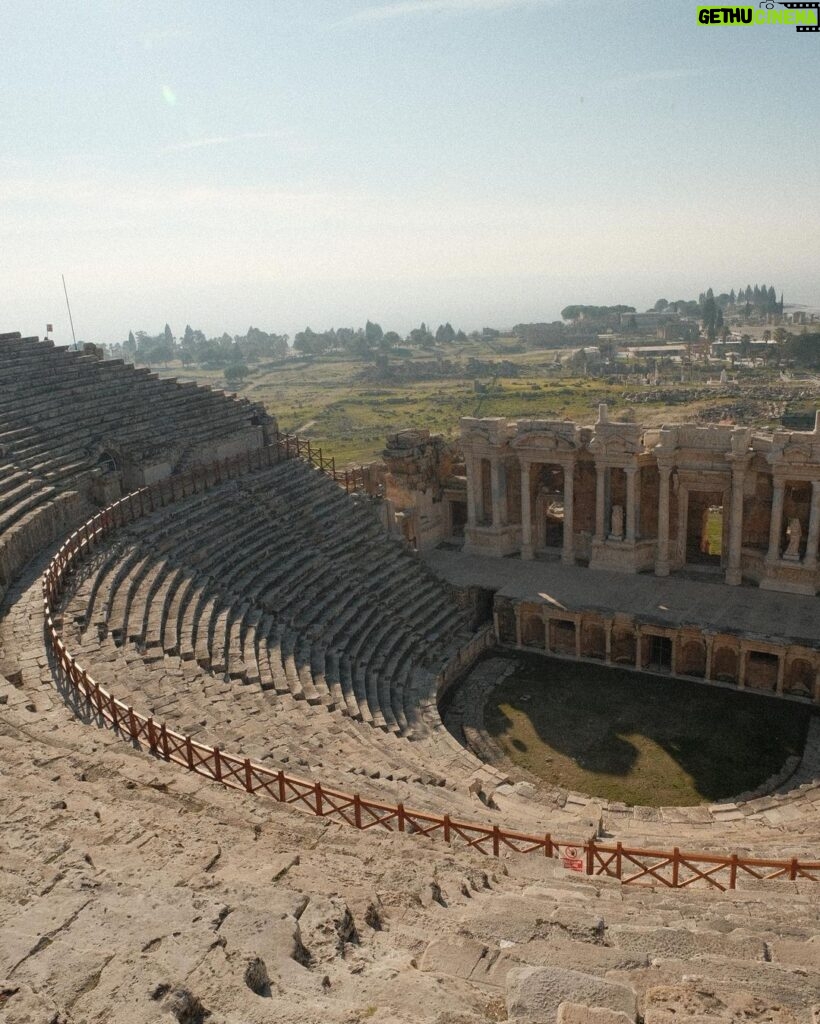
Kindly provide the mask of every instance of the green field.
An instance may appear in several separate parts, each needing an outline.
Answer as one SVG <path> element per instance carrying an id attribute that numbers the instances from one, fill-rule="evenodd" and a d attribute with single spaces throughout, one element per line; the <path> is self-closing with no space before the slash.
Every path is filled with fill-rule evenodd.
<path id="1" fill-rule="evenodd" d="M 379 457 L 388 434 L 406 428 L 426 428 L 449 437 L 457 436 L 459 419 L 464 416 L 504 416 L 512 418 L 565 418 L 584 423 L 595 422 L 599 402 L 607 402 L 613 417 L 638 415 L 642 424 L 660 424 L 669 418 L 669 406 L 661 402 L 642 403 L 637 411 L 625 396 L 636 387 L 618 379 L 571 376 L 566 369 L 555 366 L 555 352 L 508 352 L 496 342 L 491 349 L 474 341 L 446 357 L 460 366 L 458 375 L 414 382 L 362 379 L 373 374 L 373 363 L 335 356 L 309 361 L 294 359 L 276 365 L 255 365 L 237 393 L 262 403 L 278 419 L 281 430 L 300 431 L 337 458 L 337 464 L 368 462 Z M 466 360 L 471 356 L 488 362 L 502 358 L 519 367 L 519 376 L 495 378 L 487 371 L 478 380 L 467 371 Z M 156 370 L 162 374 L 225 388 L 222 371 L 172 365 Z M 704 405 L 702 401 L 695 406 L 675 406 L 675 417 L 680 419 Z M 413 356 L 410 363 L 430 362 L 435 355 L 423 352 Z"/>
<path id="2" fill-rule="evenodd" d="M 484 711 L 487 730 L 512 762 L 546 783 L 610 800 L 653 806 L 683 806 L 716 801 L 754 788 L 780 769 L 788 757 L 802 752 L 811 709 L 770 698 L 605 667 L 523 655 L 515 658 L 516 669 L 493 693 Z"/>

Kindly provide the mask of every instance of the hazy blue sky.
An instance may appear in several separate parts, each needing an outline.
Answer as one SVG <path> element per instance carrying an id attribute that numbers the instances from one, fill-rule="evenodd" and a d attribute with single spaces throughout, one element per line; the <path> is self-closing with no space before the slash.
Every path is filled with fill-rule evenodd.
<path id="1" fill-rule="evenodd" d="M 78 335 L 93 341 L 121 340 L 130 328 L 159 331 L 167 319 L 178 334 L 188 321 L 209 333 L 258 327 L 283 331 L 363 323 L 367 316 L 403 333 L 421 320 L 470 328 L 555 318 L 568 302 L 651 304 L 658 297 L 692 297 L 703 289 L 772 282 L 794 301 L 820 304 L 820 110 L 820 36 L 786 27 L 700 27 L 696 0 L 302 0 L 3 2 L 0 72 L 0 327 L 42 334 L 46 321 L 56 323 L 58 341 L 69 339 L 60 275 L 66 273 Z"/>

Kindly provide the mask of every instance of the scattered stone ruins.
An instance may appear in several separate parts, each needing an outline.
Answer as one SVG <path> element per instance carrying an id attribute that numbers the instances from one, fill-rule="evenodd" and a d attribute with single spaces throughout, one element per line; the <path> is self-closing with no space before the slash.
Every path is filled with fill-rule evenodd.
<path id="1" fill-rule="evenodd" d="M 365 495 L 347 495 L 320 470 L 300 459 L 275 460 L 275 422 L 249 403 L 27 339 L 0 335 L 0 809 L 0 1018 L 11 1024 L 127 1021 L 433 1024 L 637 1024 L 817 1024 L 820 996 L 817 883 L 788 869 L 772 882 L 744 872 L 735 891 L 723 892 L 701 874 L 688 889 L 668 889 L 660 867 L 633 867 L 639 884 L 623 885 L 606 874 L 587 879 L 551 856 L 485 857 L 457 837 L 458 821 L 586 841 L 594 833 L 628 849 L 737 851 L 742 857 L 816 860 L 820 838 L 820 731 L 813 722 L 803 759 L 758 793 L 695 808 L 626 808 L 563 790 L 537 794 L 484 762 L 442 724 L 437 699 L 504 630 L 504 589 L 510 593 L 516 644 L 538 634 L 524 605 L 531 583 L 501 578 L 511 567 L 539 574 L 538 592 L 624 577 L 561 564 L 435 552 L 446 576 L 495 570 L 496 625 L 483 623 L 470 589 L 449 583 L 382 527 L 378 507 Z M 121 494 L 143 485 L 138 516 L 112 519 L 82 565 L 71 571 L 53 622 L 68 658 L 137 712 L 208 747 L 231 750 L 274 772 L 283 771 L 381 804 L 447 816 L 450 840 L 373 828 L 364 833 L 210 781 L 148 752 L 159 748 L 101 727 L 100 710 L 71 691 L 47 641 L 41 576 L 71 531 Z M 806 576 L 816 523 L 794 483 L 811 461 L 778 460 L 781 448 L 817 454 L 815 434 L 747 441 L 741 569 L 747 576 L 761 467 L 786 464 L 776 561 Z M 452 537 L 467 520 L 461 463 L 424 436 L 390 444 L 392 478 L 431 496 L 427 515 Z M 612 463 L 600 542 L 619 551 L 647 540 L 652 471 L 642 449 L 638 477 L 628 488 Z M 471 498 L 467 542 L 515 528 L 514 484 L 499 492 L 497 525 L 484 521 L 511 456 L 507 436 L 480 502 Z M 754 594 L 800 631 L 810 597 L 640 575 L 633 580 L 676 593 Z M 547 500 L 534 485 L 531 508 L 544 508 L 544 535 L 531 532 L 533 551 L 556 547 L 559 491 Z M 576 469 L 575 559 L 583 556 L 582 469 Z M 567 645 L 570 634 L 546 617 L 540 597 L 541 641 Z M 599 649 L 618 662 L 625 614 Z M 685 448 L 670 445 L 670 479 L 685 472 Z M 473 669 L 489 679 L 497 669 L 489 656 Z M 475 724 L 475 707 L 462 706 L 464 734 Z M 786 693 L 796 658 L 788 655 L 781 674 Z M 698 543 L 715 539 L 709 516 Z M 670 499 L 670 539 L 678 532 Z M 475 481 L 473 450 L 466 474 Z"/>

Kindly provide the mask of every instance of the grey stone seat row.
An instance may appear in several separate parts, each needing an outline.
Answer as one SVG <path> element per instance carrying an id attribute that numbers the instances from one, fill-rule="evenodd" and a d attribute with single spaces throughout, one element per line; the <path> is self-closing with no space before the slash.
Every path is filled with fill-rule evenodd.
<path id="1" fill-rule="evenodd" d="M 53 483 L 65 482 L 84 469 L 91 469 L 101 447 L 111 446 L 137 461 L 163 453 L 181 444 L 189 451 L 200 445 L 218 444 L 226 438 L 242 436 L 266 416 L 248 400 L 229 398 L 222 392 L 161 378 L 146 370 L 137 370 L 118 360 L 104 360 L 33 339 L 9 338 L 0 344 L 0 451 Z"/>
<path id="2" fill-rule="evenodd" d="M 388 734 L 417 739 L 430 736 L 451 757 L 452 749 L 417 703 L 419 672 L 432 657 L 445 661 L 457 641 L 469 637 L 464 615 L 451 601 L 445 588 L 395 541 L 385 536 L 374 514 L 309 466 L 293 459 L 260 473 L 254 473 L 205 494 L 194 494 L 129 525 L 103 555 L 78 614 L 84 618 L 87 636 L 110 634 L 119 643 L 135 643 L 148 664 L 172 655 L 221 676 L 306 706 L 316 706 Z"/>

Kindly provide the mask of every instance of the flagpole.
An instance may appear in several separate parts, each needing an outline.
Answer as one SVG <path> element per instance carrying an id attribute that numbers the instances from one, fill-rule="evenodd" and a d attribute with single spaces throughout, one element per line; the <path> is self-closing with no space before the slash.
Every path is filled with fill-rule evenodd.
<path id="1" fill-rule="evenodd" d="M 66 286 L 64 275 L 61 275 L 66 301 L 70 322 L 75 351 L 77 348 L 77 343 L 69 301 Z"/>

